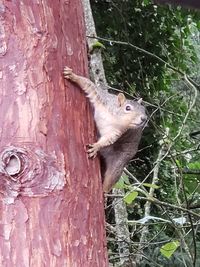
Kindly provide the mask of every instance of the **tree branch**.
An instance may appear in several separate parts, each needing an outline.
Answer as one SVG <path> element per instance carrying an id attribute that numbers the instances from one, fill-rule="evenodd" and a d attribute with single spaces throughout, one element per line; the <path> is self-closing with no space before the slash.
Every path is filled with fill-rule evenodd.
<path id="1" fill-rule="evenodd" d="M 144 49 L 132 44 L 132 43 L 121 41 L 109 39 L 96 36 L 87 36 L 88 38 L 97 39 L 105 42 L 114 43 L 122 45 L 130 46 L 131 47 L 138 51 L 139 51 L 147 55 L 156 59 L 170 69 L 178 73 L 182 76 L 185 77 L 186 75 L 185 73 L 171 65 L 160 57 Z M 187 79 L 199 90 L 200 90 L 200 85 L 198 84 L 192 79 L 188 77 Z"/>
<path id="2" fill-rule="evenodd" d="M 194 175 L 192 174 L 199 175 L 200 175 L 200 169 L 192 169 L 184 168 L 182 171 L 183 174 L 189 174 Z"/>
<path id="3" fill-rule="evenodd" d="M 188 213 L 189 213 L 194 216 L 200 218 L 200 214 L 196 213 L 191 211 L 186 208 L 182 207 L 172 204 L 163 202 L 164 201 L 159 201 L 159 200 L 155 198 L 151 198 L 143 197 L 138 196 L 137 199 L 149 201 L 160 206 L 162 206 L 171 208 L 182 211 Z"/>

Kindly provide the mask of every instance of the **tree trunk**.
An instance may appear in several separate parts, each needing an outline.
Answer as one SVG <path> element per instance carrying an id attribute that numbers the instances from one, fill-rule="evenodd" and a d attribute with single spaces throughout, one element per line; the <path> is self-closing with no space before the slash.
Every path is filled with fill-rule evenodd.
<path id="1" fill-rule="evenodd" d="M 0 139 L 0 212 L 1 216 L 0 239 L 0 266 L 29 267 L 53 266 L 58 267 L 97 267 L 108 266 L 106 253 L 102 188 L 98 160 L 89 160 L 85 152 L 85 145 L 94 141 L 95 132 L 91 109 L 83 93 L 74 85 L 66 81 L 65 87 L 62 72 L 64 65 L 68 65 L 77 73 L 88 76 L 87 67 L 87 54 L 86 49 L 82 6 L 80 0 L 63 0 L 59 1 L 43 0 L 34 1 L 24 0 L 22 1 L 0 1 Z"/>

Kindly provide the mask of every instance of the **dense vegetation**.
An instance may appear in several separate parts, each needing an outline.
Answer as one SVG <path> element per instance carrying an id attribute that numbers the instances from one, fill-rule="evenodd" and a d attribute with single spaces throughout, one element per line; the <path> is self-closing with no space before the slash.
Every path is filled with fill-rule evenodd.
<path id="1" fill-rule="evenodd" d="M 117 185 L 125 191 L 124 199 L 128 213 L 128 220 L 130 236 L 130 242 L 129 247 L 132 260 L 137 258 L 138 266 L 200 266 L 200 180 L 200 121 L 199 110 L 200 102 L 198 97 L 200 80 L 200 12 L 184 9 L 180 7 L 164 6 L 159 6 L 148 0 L 92 0 L 91 2 L 97 33 L 102 44 L 102 52 L 107 80 L 112 87 L 123 90 L 133 97 L 142 96 L 145 101 L 149 117 L 149 121 L 144 133 L 139 152 L 130 164 L 128 169 L 132 174 L 124 175 L 124 179 Z M 115 266 L 119 266 L 119 259 L 116 255 L 117 251 L 117 238 L 111 231 L 108 236 L 110 256 L 110 260 Z M 109 215 L 109 223 L 115 227 L 115 220 Z M 139 187 L 133 177 L 137 178 L 140 182 Z M 151 202 L 147 201 L 150 196 Z"/>

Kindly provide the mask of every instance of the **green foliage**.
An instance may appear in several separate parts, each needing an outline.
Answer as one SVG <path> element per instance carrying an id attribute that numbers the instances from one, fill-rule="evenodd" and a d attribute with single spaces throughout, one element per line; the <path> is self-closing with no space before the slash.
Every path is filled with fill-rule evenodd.
<path id="1" fill-rule="evenodd" d="M 199 187 L 200 179 L 200 175 L 197 173 L 196 175 L 194 171 L 194 174 L 185 174 L 184 177 L 185 185 L 188 193 L 191 194 L 194 192 L 199 193 L 200 196 L 200 185 Z M 193 170 L 200 173 L 200 161 L 195 161 L 187 164 L 187 166 L 186 170 L 188 169 L 192 171 Z"/>
<path id="2" fill-rule="evenodd" d="M 138 192 L 136 191 L 132 191 L 134 192 L 131 192 L 126 195 L 125 195 L 124 199 L 125 203 L 130 204 L 135 200 L 138 195 Z"/>
<path id="3" fill-rule="evenodd" d="M 156 184 L 144 183 L 143 182 L 143 186 L 151 188 L 158 189 L 160 187 L 156 185 Z"/>
<path id="4" fill-rule="evenodd" d="M 119 180 L 114 186 L 114 188 L 119 189 L 127 189 L 128 187 L 128 185 L 130 185 L 129 179 L 127 175 L 123 173 L 123 174 Z"/>
<path id="5" fill-rule="evenodd" d="M 199 170 L 200 172 L 200 161 L 194 161 L 196 162 L 192 162 L 188 164 L 188 168 L 191 169 Z"/>
<path id="6" fill-rule="evenodd" d="M 153 197 L 178 207 L 185 207 L 199 204 L 200 194 L 200 188 L 199 183 L 200 175 L 183 173 L 185 169 L 200 169 L 200 151 L 198 147 L 200 139 L 191 139 L 190 133 L 199 129 L 200 118 L 199 113 L 200 99 L 196 98 L 196 104 L 191 108 L 196 91 L 184 81 L 180 72 L 184 73 L 200 84 L 200 14 L 194 10 L 189 10 L 178 7 L 156 5 L 152 0 L 91 0 L 98 36 L 111 40 L 108 42 L 101 41 L 105 47 L 102 51 L 105 70 L 108 82 L 111 86 L 119 88 L 134 96 L 141 96 L 145 100 L 150 121 L 144 132 L 138 153 L 128 167 L 130 172 L 142 183 L 141 191 L 131 191 L 135 186 L 135 181 L 131 177 L 125 176 L 115 187 L 124 189 L 126 193 L 124 200 L 127 205 L 128 219 L 134 221 L 144 217 L 144 192 L 154 191 Z M 175 267 L 182 266 L 193 266 L 191 256 L 196 251 L 196 266 L 200 265 L 200 235 L 197 218 L 192 216 L 192 220 L 188 220 L 188 214 L 178 209 L 151 204 L 150 215 L 164 219 L 172 223 L 159 222 L 149 223 L 143 246 L 144 257 L 139 266 L 171 266 Z M 142 225 L 131 228 L 131 242 L 140 241 Z M 187 218 L 187 225 L 179 225 L 172 220 L 182 217 Z M 152 183 L 155 167 L 159 163 L 156 183 Z M 162 160 L 157 161 L 160 150 L 163 149 Z M 126 42 L 126 46 L 112 41 L 112 40 Z M 132 245 L 133 254 L 138 254 L 138 250 Z M 128 45 L 131 44 L 144 50 L 143 52 Z M 173 240 L 180 240 L 180 236 L 184 242 L 169 242 Z M 165 244 L 160 251 L 160 243 Z M 130 186 L 128 178 L 134 186 Z M 192 228 L 196 230 L 192 235 Z"/>
<path id="7" fill-rule="evenodd" d="M 93 42 L 92 48 L 91 46 L 90 53 L 91 53 L 96 49 L 105 49 L 105 47 L 101 42 L 97 41 L 94 43 Z"/>
<path id="8" fill-rule="evenodd" d="M 169 259 L 174 253 L 180 245 L 180 242 L 178 241 L 175 241 L 167 243 L 161 247 L 160 251 L 162 255 Z"/>
<path id="9" fill-rule="evenodd" d="M 194 47 L 189 37 L 194 26 L 194 23 L 189 12 L 176 8 L 163 7 L 155 5 L 150 1 L 100 1 L 94 1 L 95 5 L 93 6 L 94 16 L 96 22 L 99 35 L 110 39 L 123 41 L 131 43 L 152 53 L 157 55 L 170 64 L 184 71 L 191 71 L 188 67 L 188 60 L 195 63 L 197 59 L 194 49 L 187 49 Z M 165 64 L 128 46 L 121 46 L 111 42 L 106 44 L 106 52 L 104 52 L 105 61 L 104 65 L 109 83 L 117 84 L 124 88 L 130 89 L 129 84 L 134 83 L 139 93 L 151 99 L 154 95 L 156 91 L 167 90 L 170 83 L 171 71 L 167 70 Z M 141 88 L 148 90 L 146 95 Z M 174 78 L 177 78 L 177 74 L 173 72 Z"/>

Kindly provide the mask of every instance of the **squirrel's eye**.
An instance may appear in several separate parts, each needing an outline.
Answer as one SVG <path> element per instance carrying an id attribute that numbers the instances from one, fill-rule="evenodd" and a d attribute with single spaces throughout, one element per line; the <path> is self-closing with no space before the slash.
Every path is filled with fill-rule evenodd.
<path id="1" fill-rule="evenodd" d="M 125 111 L 130 111 L 131 110 L 131 106 L 129 105 L 127 105 L 125 109 L 127 110 Z"/>

